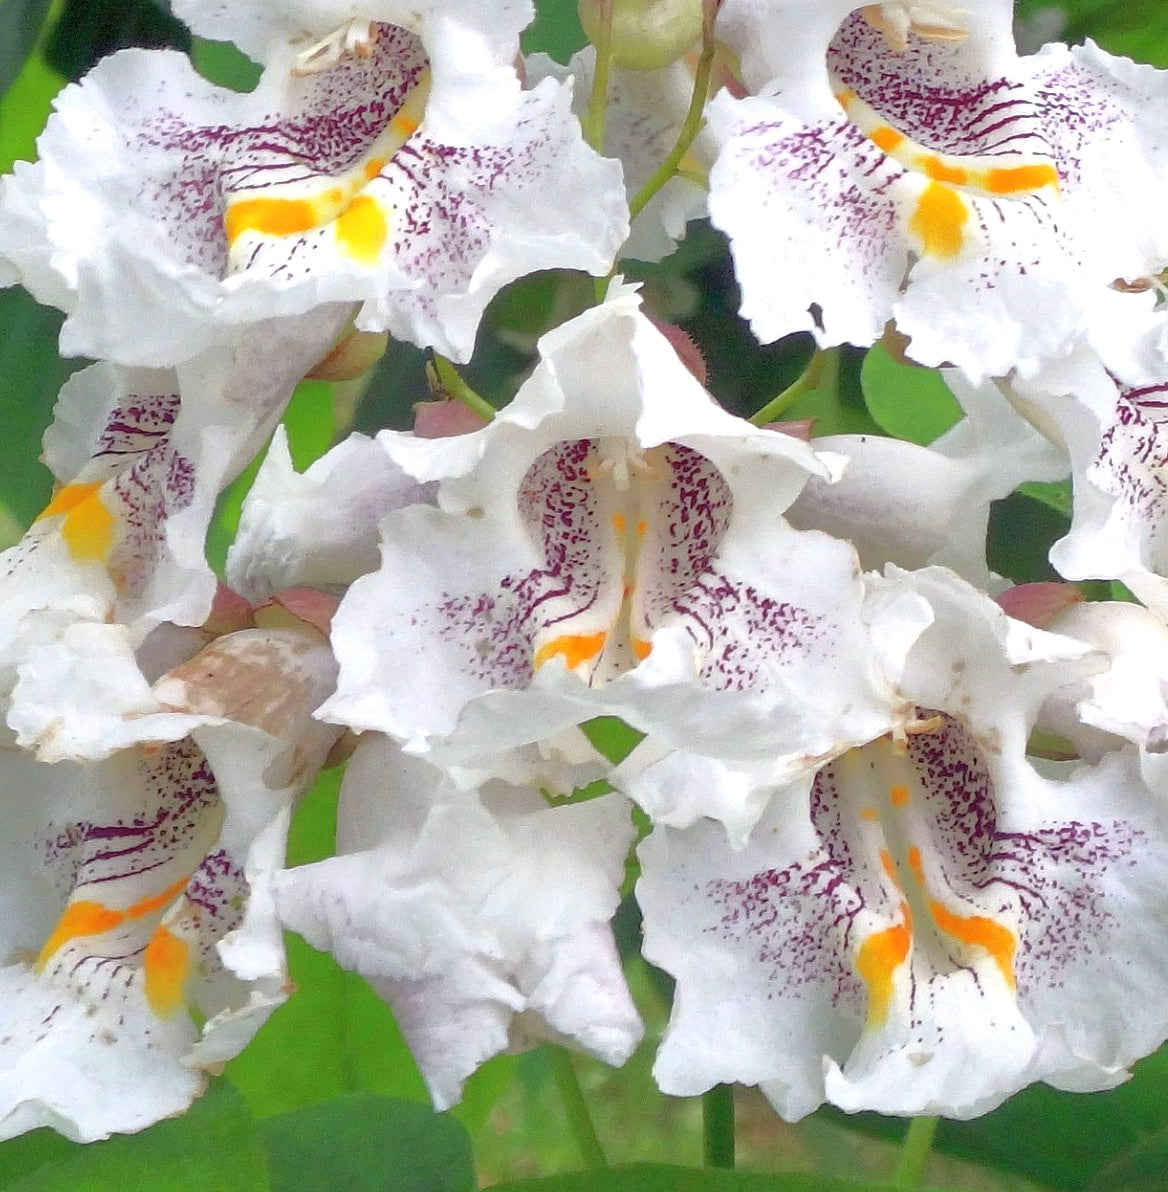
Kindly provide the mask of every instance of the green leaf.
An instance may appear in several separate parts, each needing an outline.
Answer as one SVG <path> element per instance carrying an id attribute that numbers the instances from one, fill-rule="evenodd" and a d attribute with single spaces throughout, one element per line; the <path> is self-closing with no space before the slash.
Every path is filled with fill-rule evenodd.
<path id="1" fill-rule="evenodd" d="M 866 353 L 861 370 L 861 385 L 867 407 L 873 418 L 885 432 L 895 437 L 927 446 L 962 418 L 961 408 L 937 371 L 898 362 L 891 357 L 882 344 L 878 343 Z"/>
<path id="2" fill-rule="evenodd" d="M 265 1151 L 241 1096 L 224 1081 L 216 1081 L 186 1115 L 161 1122 L 137 1135 L 116 1137 L 83 1147 L 70 1147 L 67 1157 L 53 1158 L 23 1178 L 6 1186 L 6 1192 L 173 1192 L 266 1192 L 269 1188 Z"/>
<path id="3" fill-rule="evenodd" d="M 83 362 L 60 359 L 56 348 L 62 317 L 58 312 L 39 305 L 19 287 L 0 291 L 0 376 L 4 377 L 8 398 L 4 403 L 4 432 L 0 439 L 0 498 L 22 525 L 27 525 L 48 501 L 52 483 L 52 475 L 39 460 L 42 434 L 49 423 L 60 386 Z"/>
<path id="4" fill-rule="evenodd" d="M 3 0 L 3 6 L 0 10 L 0 94 L 6 92 L 20 73 L 39 37 L 41 29 L 50 8 L 50 0 Z"/>
<path id="5" fill-rule="evenodd" d="M 1161 1191 L 1166 1185 L 1163 1164 L 1147 1183 L 1137 1182 L 1150 1170 L 1168 1135 L 1168 1047 L 1137 1064 L 1130 1082 L 1102 1093 L 1078 1094 L 1059 1092 L 1045 1085 L 1035 1085 L 1016 1095 L 995 1111 L 971 1122 L 941 1121 L 933 1144 L 934 1151 L 1014 1174 L 1059 1192 L 1088 1192 L 1132 1188 Z M 894 1141 L 903 1137 L 904 1123 L 872 1114 L 846 1115 L 831 1109 L 820 1109 L 819 1115 L 843 1127 Z"/>
<path id="6" fill-rule="evenodd" d="M 35 143 L 49 115 L 52 100 L 66 80 L 46 66 L 38 54 L 27 59 L 17 78 L 0 102 L 0 173 L 8 173 L 17 160 L 32 161 L 35 156 Z"/>
<path id="7" fill-rule="evenodd" d="M 587 41 L 577 15 L 577 0 L 539 0 L 536 19 L 523 35 L 522 44 L 524 53 L 545 52 L 561 63 L 566 63 L 574 53 L 585 45 Z"/>
<path id="8" fill-rule="evenodd" d="M 884 1192 L 889 1186 L 885 1183 L 866 1181 L 856 1182 L 830 1179 L 817 1174 L 796 1173 L 764 1174 L 717 1170 L 707 1170 L 662 1164 L 629 1164 L 604 1169 L 494 1185 L 491 1192 Z"/>
<path id="9" fill-rule="evenodd" d="M 1055 509 L 1048 500 L 1036 500 L 1020 491 L 992 504 L 987 537 L 987 561 L 992 569 L 1020 584 L 1041 581 L 1056 581 L 1060 578 L 1048 561 L 1049 548 L 1070 529 L 1070 518 Z"/>
<path id="10" fill-rule="evenodd" d="M 475 1186 L 469 1136 L 458 1121 L 417 1103 L 357 1093 L 329 1103 L 300 1110 L 264 1121 L 261 1127 L 268 1153 L 273 1192 L 319 1192 L 323 1189 L 340 1189 L 346 1192 L 467 1192 Z"/>
<path id="11" fill-rule="evenodd" d="M 45 47 L 46 62 L 68 78 L 77 80 L 103 57 L 119 49 L 134 46 L 153 48 L 175 48 L 187 51 L 191 48 L 191 35 L 184 24 L 171 15 L 167 6 L 148 0 L 65 0 L 62 13 Z"/>

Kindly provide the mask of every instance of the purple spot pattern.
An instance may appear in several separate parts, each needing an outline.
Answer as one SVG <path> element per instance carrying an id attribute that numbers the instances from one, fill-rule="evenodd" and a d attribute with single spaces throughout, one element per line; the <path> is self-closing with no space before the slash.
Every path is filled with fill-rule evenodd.
<path id="1" fill-rule="evenodd" d="M 374 54 L 369 59 L 352 59 L 290 84 L 289 111 L 263 114 L 242 127 L 229 122 L 235 96 L 217 99 L 226 119 L 222 123 L 193 125 L 168 95 L 122 97 L 122 105 L 133 109 L 122 131 L 127 152 L 140 157 L 152 149 L 162 162 L 138 199 L 148 216 L 162 224 L 182 261 L 223 277 L 229 264 L 223 225 L 226 197 L 289 182 L 328 179 L 360 161 L 397 112 L 427 64 L 420 40 L 408 30 L 381 24 Z M 569 126 L 553 132 L 541 116 L 520 114 L 508 143 L 491 146 L 454 146 L 416 134 L 394 156 L 380 174 L 396 210 L 389 243 L 395 265 L 409 276 L 427 283 L 421 291 L 402 291 L 394 301 L 435 318 L 440 294 L 463 291 L 496 238 L 500 221 L 513 229 L 527 221 L 529 234 L 537 234 L 544 217 L 525 193 L 556 174 L 568 146 Z M 326 231 L 256 243 L 243 268 L 288 280 L 333 267 L 333 253 L 320 260 Z"/>
<path id="2" fill-rule="evenodd" d="M 122 532 L 108 564 L 122 597 L 130 600 L 142 593 L 161 563 L 166 552 L 165 531 L 166 520 L 192 503 L 196 486 L 195 465 L 173 445 L 172 434 L 180 412 L 181 398 L 173 394 L 129 395 L 126 402 L 112 411 L 101 434 L 93 457 L 79 475 L 77 481 L 94 481 L 110 475 L 104 495 L 110 505 L 116 507 L 122 518 Z"/>
<path id="3" fill-rule="evenodd" d="M 1000 831 L 992 784 L 978 744 L 957 721 L 946 715 L 941 730 L 909 737 L 909 755 L 925 793 L 924 824 L 928 838 L 912 837 L 922 851 L 929 890 L 958 914 L 970 907 L 1004 922 L 1020 936 L 1014 971 L 1020 997 L 1041 986 L 1057 987 L 1064 971 L 1088 957 L 1105 952 L 1119 921 L 1106 902 L 1099 876 L 1117 866 L 1131 866 L 1143 834 L 1124 822 L 1067 822 L 1046 824 L 1026 833 Z M 769 999 L 825 997 L 847 1015 L 860 1015 L 866 995 L 849 959 L 859 944 L 854 928 L 858 914 L 867 908 L 890 925 L 901 920 L 897 903 L 882 880 L 880 860 L 858 817 L 857 801 L 847 792 L 838 766 L 828 765 L 816 776 L 810 809 L 821 846 L 806 859 L 782 869 L 764 869 L 743 880 L 713 879 L 704 884 L 707 925 L 701 929 L 748 954 L 764 970 Z M 928 982 L 962 967 L 953 957 L 938 957 L 930 940 L 917 939 L 915 949 L 931 948 L 928 967 L 914 964 L 911 999 L 929 998 Z"/>
<path id="4" fill-rule="evenodd" d="M 125 756 L 103 766 L 120 766 L 108 779 L 121 801 L 132 788 L 139 791 L 137 808 L 103 822 L 88 820 L 59 825 L 43 842 L 45 864 L 58 872 L 71 890 L 71 898 L 124 908 L 160 894 L 188 872 L 193 872 L 183 894 L 199 908 L 200 922 L 210 933 L 210 946 L 238 921 L 238 911 L 229 903 L 247 885 L 235 865 L 222 852 L 204 853 L 210 818 L 219 815 L 219 796 L 215 778 L 202 752 L 188 739 L 153 752 Z M 161 907 L 100 934 L 74 938 L 56 951 L 44 975 L 72 986 L 101 1001 L 136 981 L 142 954 L 166 907 Z"/>
<path id="5" fill-rule="evenodd" d="M 589 473 L 594 458 L 592 439 L 563 442 L 541 454 L 522 479 L 517 498 L 520 514 L 543 564 L 527 573 L 503 576 L 497 592 L 466 595 L 443 593 L 437 605 L 437 635 L 457 648 L 462 666 L 474 678 L 489 686 L 512 689 L 526 686 L 533 674 L 534 639 L 540 631 L 588 612 L 613 585 L 619 596 L 621 576 L 607 574 L 596 552 L 602 534 L 612 535 L 602 521 L 596 488 Z"/>
<path id="6" fill-rule="evenodd" d="M 1049 157 L 1051 149 L 1035 97 L 1024 84 L 1005 78 L 985 79 L 969 43 L 937 43 L 913 38 L 904 52 L 889 50 L 882 37 L 857 13 L 844 23 L 826 55 L 829 67 L 843 85 L 853 90 L 892 126 L 929 150 L 948 154 L 993 156 L 1013 153 Z"/>
<path id="7" fill-rule="evenodd" d="M 1168 383 L 1140 388 L 1118 387 L 1112 421 L 1104 430 L 1096 456 L 1087 469 L 1087 478 L 1094 485 L 1117 500 L 1126 541 L 1140 541 L 1145 563 L 1159 573 L 1168 567 L 1168 553 L 1164 547 L 1164 518 L 1168 503 L 1168 489 L 1163 476 L 1168 459 Z"/>
<path id="8" fill-rule="evenodd" d="M 593 476 L 596 459 L 593 439 L 561 443 L 540 455 L 524 477 L 517 497 L 519 510 L 543 565 L 525 574 L 504 576 L 496 593 L 461 594 L 444 592 L 437 604 L 437 635 L 457 649 L 461 668 L 484 685 L 512 689 L 526 686 L 533 674 L 534 641 L 556 625 L 566 634 L 610 629 L 618 615 L 624 578 L 622 557 Z M 716 466 L 695 450 L 673 443 L 650 451 L 650 466 L 667 477 L 663 483 L 650 482 L 654 507 L 624 510 L 628 523 L 641 514 L 648 524 L 643 548 L 652 562 L 647 570 L 638 570 L 633 624 L 641 617 L 648 633 L 671 621 L 681 622 L 702 654 L 701 680 L 717 690 L 745 690 L 762 682 L 764 671 L 809 650 L 828 635 L 819 618 L 804 608 L 771 597 L 718 572 L 717 549 L 730 523 L 733 503 L 729 487 Z M 578 630 L 568 623 L 579 618 L 588 618 Z"/>

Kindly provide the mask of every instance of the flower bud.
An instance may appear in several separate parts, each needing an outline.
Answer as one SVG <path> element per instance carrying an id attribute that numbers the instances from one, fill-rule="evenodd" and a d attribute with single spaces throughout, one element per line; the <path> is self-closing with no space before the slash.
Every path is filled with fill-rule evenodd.
<path id="1" fill-rule="evenodd" d="M 613 62 L 618 67 L 634 70 L 649 70 L 661 68 L 682 57 L 701 36 L 703 24 L 702 0 L 579 0 L 579 18 L 586 33 L 593 44 L 598 41 L 602 23 L 602 12 L 607 2 L 611 3 L 612 19 L 609 45 Z"/>

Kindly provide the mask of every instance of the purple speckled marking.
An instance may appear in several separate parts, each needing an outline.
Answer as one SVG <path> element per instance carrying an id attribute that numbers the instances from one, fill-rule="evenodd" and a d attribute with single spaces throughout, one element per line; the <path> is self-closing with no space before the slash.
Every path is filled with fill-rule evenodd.
<path id="1" fill-rule="evenodd" d="M 104 822 L 88 820 L 63 825 L 44 841 L 45 865 L 61 873 L 72 890 L 69 901 L 95 901 L 112 908 L 127 908 L 159 895 L 189 874 L 184 891 L 164 905 L 129 918 L 104 932 L 71 938 L 53 956 L 43 973 L 49 980 L 65 981 L 92 1000 L 106 1000 L 115 984 L 128 985 L 138 978 L 142 955 L 163 913 L 182 897 L 197 909 L 200 949 L 206 950 L 239 920 L 247 886 L 236 864 L 220 850 L 206 854 L 206 841 L 216 836 L 220 802 L 216 782 L 203 753 L 188 739 L 149 753 L 127 754 L 104 764 L 107 782 L 123 805 L 131 791 L 138 806 Z"/>
<path id="2" fill-rule="evenodd" d="M 1164 520 L 1168 505 L 1168 486 L 1163 475 L 1168 461 L 1168 383 L 1136 389 L 1118 386 L 1112 420 L 1105 427 L 1096 456 L 1087 469 L 1087 480 L 1118 501 L 1116 532 L 1125 535 L 1128 540 L 1140 542 L 1147 566 L 1159 572 L 1165 571 L 1168 558 L 1164 543 Z"/>
<path id="3" fill-rule="evenodd" d="M 909 737 L 908 753 L 924 792 L 924 806 L 914 808 L 912 841 L 921 848 L 929 893 L 960 914 L 978 913 L 1001 921 L 1019 936 L 1014 970 L 1020 997 L 1040 986 L 1057 987 L 1062 972 L 1080 957 L 1105 950 L 1117 920 L 1105 901 L 1100 876 L 1111 867 L 1134 864 L 1133 854 L 1143 834 L 1127 824 L 1071 821 L 1043 825 L 1028 833 L 999 831 L 991 778 L 976 740 L 954 719 L 945 715 L 942 729 Z M 765 869 L 742 881 L 710 880 L 703 889 L 711 918 L 703 930 L 744 951 L 765 970 L 770 998 L 822 996 L 853 1017 L 863 1014 L 865 991 L 850 962 L 859 942 L 853 927 L 865 909 L 889 926 L 900 920 L 899 895 L 887 887 L 870 825 L 860 822 L 859 800 L 846 789 L 842 767 L 833 763 L 819 772 L 812 791 L 811 813 L 821 844 L 808 858 L 784 869 Z M 964 967 L 957 957 L 940 955 L 940 933 L 917 934 L 912 959 L 911 999 L 929 998 L 931 984 Z"/>

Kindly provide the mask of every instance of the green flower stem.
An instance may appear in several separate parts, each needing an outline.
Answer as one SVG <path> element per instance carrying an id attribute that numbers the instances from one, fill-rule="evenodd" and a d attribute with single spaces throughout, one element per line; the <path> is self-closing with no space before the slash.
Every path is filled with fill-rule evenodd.
<path id="1" fill-rule="evenodd" d="M 434 353 L 430 363 L 434 376 L 441 391 L 453 399 L 458 400 L 487 421 L 493 420 L 497 410 L 468 385 L 450 361 L 438 353 Z"/>
<path id="2" fill-rule="evenodd" d="M 674 146 L 659 167 L 630 201 L 630 220 L 635 219 L 653 197 L 678 171 L 683 159 L 704 126 L 703 113 L 709 90 L 711 73 L 715 54 L 715 43 L 712 21 L 707 21 L 704 28 L 702 48 L 695 73 L 693 90 L 688 110 Z"/>
<path id="3" fill-rule="evenodd" d="M 705 1166 L 709 1168 L 733 1169 L 735 1165 L 735 1112 L 733 1086 L 722 1084 L 711 1088 L 702 1098 Z"/>
<path id="4" fill-rule="evenodd" d="M 599 15 L 599 25 L 595 47 L 596 53 L 594 73 L 588 108 L 581 123 L 585 139 L 590 146 L 599 153 L 603 153 L 605 128 L 612 60 L 611 52 L 612 0 L 600 0 Z"/>
<path id="5" fill-rule="evenodd" d="M 749 421 L 758 427 L 777 420 L 802 396 L 819 388 L 833 388 L 838 384 L 839 364 L 838 349 L 815 350 L 802 375 L 787 388 L 750 417 Z"/>
<path id="6" fill-rule="evenodd" d="M 607 1160 L 599 1140 L 573 1065 L 572 1059 L 567 1050 L 559 1046 L 549 1045 L 545 1050 L 567 1118 L 585 1166 L 591 1169 L 607 1167 Z"/>
<path id="7" fill-rule="evenodd" d="M 938 1117 L 923 1116 L 912 1119 L 909 1124 L 893 1179 L 893 1186 L 900 1192 L 916 1192 L 921 1186 L 925 1167 L 930 1154 L 934 1137 L 939 1121 Z"/>

